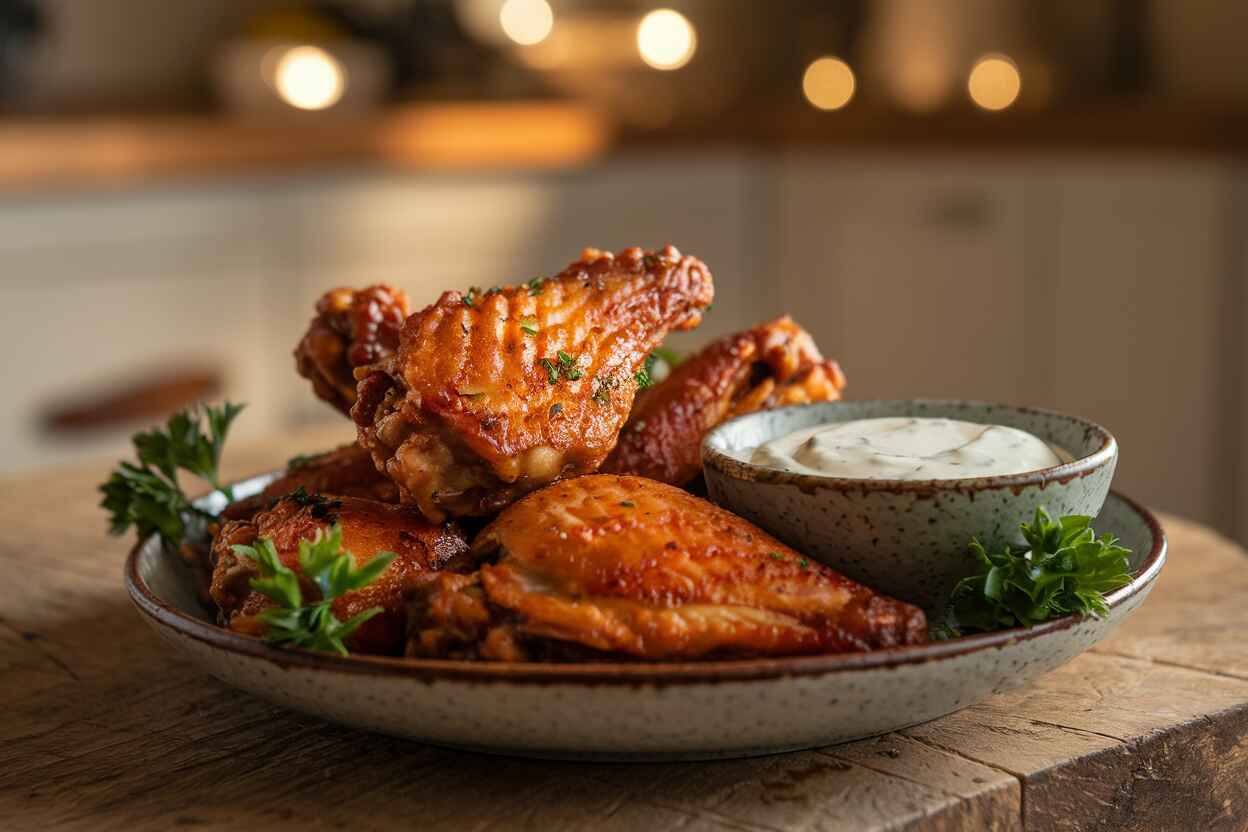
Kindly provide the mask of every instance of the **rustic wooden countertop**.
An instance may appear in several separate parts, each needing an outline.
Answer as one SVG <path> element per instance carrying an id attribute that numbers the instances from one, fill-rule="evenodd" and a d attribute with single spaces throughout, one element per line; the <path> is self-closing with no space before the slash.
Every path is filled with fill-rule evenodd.
<path id="1" fill-rule="evenodd" d="M 227 687 L 188 665 L 140 621 L 120 583 L 128 541 L 106 537 L 94 487 L 107 473 L 102 465 L 0 482 L 0 826 L 7 830 L 82 829 L 162 830 L 171 828 L 268 830 L 277 828 L 623 830 L 988 829 L 1244 829 L 1248 827 L 1248 564 L 1241 549 L 1210 531 L 1175 518 L 1163 519 L 1171 538 L 1170 562 L 1142 611 L 1111 640 L 1021 691 L 996 697 L 943 719 L 883 737 L 820 750 L 740 761 L 655 765 L 534 762 L 448 751 L 344 728 L 285 711 Z M 330 444 L 322 433 L 230 449 L 228 474 L 237 475 L 276 466 L 293 452 Z"/>

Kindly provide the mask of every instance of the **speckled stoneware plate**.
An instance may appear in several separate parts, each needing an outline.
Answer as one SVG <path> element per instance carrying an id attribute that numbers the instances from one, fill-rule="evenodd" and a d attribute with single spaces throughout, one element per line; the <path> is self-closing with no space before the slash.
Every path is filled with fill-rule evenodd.
<path id="1" fill-rule="evenodd" d="M 931 644 L 852 655 L 671 664 L 516 664 L 337 656 L 272 648 L 255 639 L 215 627 L 212 613 L 199 603 L 192 574 L 175 558 L 165 557 L 155 539 L 135 548 L 126 564 L 126 586 L 139 611 L 163 638 L 213 677 L 275 703 L 347 725 L 444 745 L 523 756 L 630 760 L 699 759 L 756 755 L 832 744 L 890 731 L 939 717 L 1052 670 L 1100 641 L 1138 608 L 1153 586 L 1165 559 L 1166 539 L 1153 516 L 1123 496 L 1111 495 L 1097 521 L 1098 530 L 1116 533 L 1132 550 L 1136 579 L 1109 597 L 1111 613 L 1105 620 L 1069 617 L 1026 630 L 1012 630 Z M 257 492 L 270 477 L 258 477 L 235 486 L 240 497 Z"/>

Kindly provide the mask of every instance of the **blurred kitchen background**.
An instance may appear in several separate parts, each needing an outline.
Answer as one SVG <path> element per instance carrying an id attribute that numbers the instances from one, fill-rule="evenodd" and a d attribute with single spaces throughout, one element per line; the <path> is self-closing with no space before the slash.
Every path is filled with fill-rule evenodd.
<path id="1" fill-rule="evenodd" d="M 6 342 L 0 422 L 0 474 L 124 452 L 130 432 L 199 397 L 249 401 L 238 432 L 252 438 L 340 419 L 295 375 L 290 351 L 325 288 L 385 281 L 405 287 L 421 306 L 445 288 L 523 280 L 560 269 L 585 246 L 674 245 L 709 262 L 718 284 L 714 310 L 701 330 L 677 340 L 682 349 L 789 310 L 847 370 L 850 397 L 968 397 L 1056 407 L 1104 422 L 1123 443 L 1118 487 L 1156 507 L 1196 518 L 1248 541 L 1248 319 L 1245 154 L 1248 149 L 1248 13 L 1227 0 L 386 0 L 299 3 L 273 0 L 0 0 L 0 296 Z"/>

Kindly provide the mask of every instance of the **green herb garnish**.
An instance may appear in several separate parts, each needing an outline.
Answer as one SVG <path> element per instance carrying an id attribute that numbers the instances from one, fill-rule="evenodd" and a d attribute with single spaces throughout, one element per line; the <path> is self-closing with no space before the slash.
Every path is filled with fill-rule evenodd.
<path id="1" fill-rule="evenodd" d="M 657 357 L 653 352 L 646 357 L 642 368 L 637 371 L 634 375 L 634 379 L 639 389 L 645 389 L 651 386 L 655 383 L 652 377 L 651 372 L 656 361 Z"/>
<path id="2" fill-rule="evenodd" d="M 535 318 L 521 320 L 520 329 L 525 333 L 529 335 L 535 336 L 540 332 Z"/>
<path id="3" fill-rule="evenodd" d="M 474 307 L 477 299 L 480 293 L 480 288 L 473 286 L 468 289 L 466 294 L 463 297 L 463 303 L 469 307 Z"/>
<path id="4" fill-rule="evenodd" d="M 188 521 L 201 526 L 215 515 L 192 505 L 178 482 L 178 471 L 188 472 L 207 482 L 228 501 L 233 501 L 232 489 L 220 484 L 218 470 L 223 446 L 231 424 L 245 406 L 226 402 L 220 409 L 202 405 L 175 413 L 168 419 L 164 430 L 157 428 L 135 434 L 132 439 L 139 464 L 123 461 L 99 490 L 105 495 L 100 504 L 110 515 L 110 534 L 121 535 L 133 526 L 142 540 L 157 532 L 166 548 L 175 550 L 188 536 Z"/>
<path id="5" fill-rule="evenodd" d="M 1043 508 L 1038 508 L 1032 522 L 1020 525 L 1027 547 L 1006 546 L 991 553 L 974 538 L 968 546 L 979 563 L 979 573 L 960 580 L 951 595 L 944 628 L 952 635 L 965 631 L 984 631 L 1037 624 L 1055 617 L 1078 613 L 1102 617 L 1110 612 L 1104 595 L 1127 584 L 1131 579 L 1128 558 L 1130 550 L 1119 545 L 1117 538 L 1108 534 L 1096 537 L 1089 517 L 1070 515 L 1055 523 Z"/>
<path id="6" fill-rule="evenodd" d="M 541 277 L 535 277 L 525 284 L 528 290 L 529 296 L 539 296 L 542 292 L 545 278 Z"/>
<path id="7" fill-rule="evenodd" d="M 559 380 L 560 374 L 558 365 L 547 358 L 542 358 L 539 362 L 546 372 L 548 381 L 551 385 L 557 384 Z"/>
<path id="8" fill-rule="evenodd" d="M 565 379 L 575 381 L 583 376 L 583 371 L 576 367 L 577 358 L 572 356 L 564 351 L 560 349 L 557 353 L 559 369 Z"/>
<path id="9" fill-rule="evenodd" d="M 233 552 L 255 561 L 261 576 L 250 581 L 251 588 L 275 602 L 277 607 L 264 610 L 257 617 L 267 625 L 264 640 L 272 644 L 348 654 L 343 640 L 351 635 L 360 625 L 383 611 L 382 607 L 370 608 L 344 621 L 338 619 L 331 610 L 332 601 L 350 591 L 359 589 L 373 582 L 396 556 L 394 552 L 380 552 L 362 567 L 354 568 L 352 554 L 342 548 L 341 526 L 335 523 L 327 534 L 320 528 L 313 540 L 299 540 L 299 564 L 303 577 L 312 583 L 320 599 L 306 605 L 298 575 L 282 563 L 272 541 L 266 537 L 258 539 L 255 546 L 233 545 Z"/>
<path id="10" fill-rule="evenodd" d="M 683 362 L 684 356 L 672 349 L 660 346 L 653 350 L 652 355 L 664 361 L 669 367 L 674 368 Z"/>
<path id="11" fill-rule="evenodd" d="M 620 501 L 619 506 L 627 508 L 635 508 L 635 503 L 631 501 Z"/>

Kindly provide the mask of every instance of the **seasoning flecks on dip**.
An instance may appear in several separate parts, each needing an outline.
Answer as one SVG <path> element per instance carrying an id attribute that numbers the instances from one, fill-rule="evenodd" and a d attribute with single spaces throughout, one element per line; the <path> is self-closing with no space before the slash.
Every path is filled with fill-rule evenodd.
<path id="1" fill-rule="evenodd" d="M 1028 432 L 1009 427 L 938 418 L 891 417 L 867 419 L 821 425 L 796 431 L 746 451 L 746 458 L 753 463 L 794 473 L 853 479 L 942 480 L 1021 473 L 1059 465 L 1069 460 L 1069 456 Z"/>

